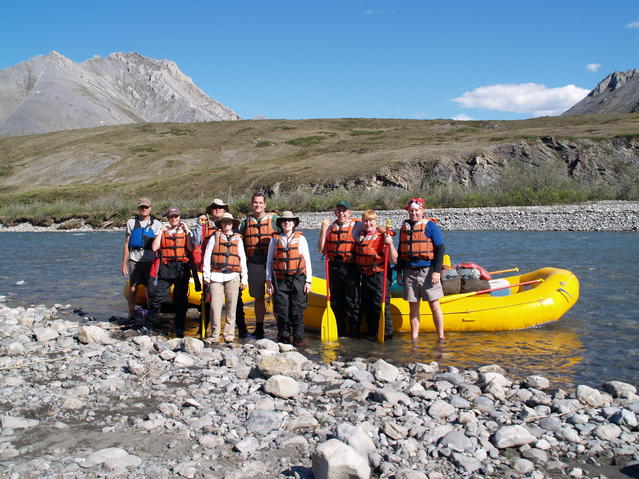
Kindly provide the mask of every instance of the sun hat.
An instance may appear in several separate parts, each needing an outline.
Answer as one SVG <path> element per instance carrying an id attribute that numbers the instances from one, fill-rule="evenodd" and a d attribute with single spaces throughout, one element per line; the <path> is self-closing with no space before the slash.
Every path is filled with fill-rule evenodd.
<path id="1" fill-rule="evenodd" d="M 351 210 L 351 204 L 347 201 L 340 201 L 336 204 L 336 208 L 341 206 L 348 210 Z"/>
<path id="2" fill-rule="evenodd" d="M 152 205 L 151 200 L 147 197 L 140 197 L 138 200 L 138 207 L 145 206 L 150 206 Z"/>
<path id="3" fill-rule="evenodd" d="M 167 217 L 171 217 L 169 216 L 176 215 L 181 216 L 181 212 L 180 211 L 177 207 L 173 206 L 169 207 L 165 215 Z"/>
<path id="4" fill-rule="evenodd" d="M 283 229 L 281 227 L 281 222 L 284 220 L 293 220 L 295 227 L 297 227 L 299 223 L 299 217 L 294 215 L 291 211 L 284 211 L 276 220 L 276 224 L 279 229 Z"/>
<path id="5" fill-rule="evenodd" d="M 220 224 L 225 221 L 231 221 L 233 224 L 233 229 L 235 229 L 239 226 L 240 222 L 239 219 L 235 219 L 233 215 L 229 212 L 225 212 L 220 218 L 220 219 L 216 222 Z"/>
<path id="6" fill-rule="evenodd" d="M 226 203 L 222 200 L 218 198 L 215 198 L 211 204 L 206 207 L 206 212 L 209 213 L 212 209 L 217 208 L 224 208 L 226 212 L 229 212 L 229 207 L 227 203 Z"/>
<path id="7" fill-rule="evenodd" d="M 423 198 L 417 197 L 415 198 L 411 198 L 407 203 L 404 209 L 407 210 L 412 207 L 417 206 L 422 208 L 423 210 L 425 202 Z"/>

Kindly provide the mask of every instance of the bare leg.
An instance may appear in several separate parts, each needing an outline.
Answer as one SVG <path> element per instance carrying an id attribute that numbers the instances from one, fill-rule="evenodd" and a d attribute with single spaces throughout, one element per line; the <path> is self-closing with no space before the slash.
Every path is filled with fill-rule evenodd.
<path id="1" fill-rule="evenodd" d="M 137 286 L 134 286 L 130 287 L 130 293 L 128 299 L 129 319 L 132 319 L 135 315 L 136 309 L 135 311 L 135 306 L 136 294 Z"/>
<path id="2" fill-rule="evenodd" d="M 438 337 L 440 341 L 445 339 L 444 332 L 444 319 L 439 300 L 435 300 L 433 301 L 429 301 L 429 305 L 431 310 L 434 324 L 438 334 Z"/>
<path id="3" fill-rule="evenodd" d="M 416 302 L 409 302 L 409 311 L 410 317 L 411 333 L 413 341 L 417 339 L 419 334 L 420 320 L 420 301 Z"/>

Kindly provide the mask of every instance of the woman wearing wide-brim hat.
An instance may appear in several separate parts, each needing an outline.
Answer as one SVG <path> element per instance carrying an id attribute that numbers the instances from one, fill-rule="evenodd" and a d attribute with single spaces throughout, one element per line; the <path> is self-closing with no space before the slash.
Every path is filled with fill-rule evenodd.
<path id="1" fill-rule="evenodd" d="M 277 319 L 278 335 L 278 342 L 291 343 L 295 346 L 303 346 L 304 319 L 303 314 L 307 304 L 307 294 L 310 290 L 312 275 L 312 265 L 307 241 L 303 234 L 295 229 L 299 224 L 299 218 L 290 211 L 284 211 L 275 221 L 280 233 L 271 239 L 267 255 L 266 272 L 267 292 L 274 298 L 274 313 Z"/>
<path id="2" fill-rule="evenodd" d="M 219 220 L 220 229 L 211 236 L 206 247 L 204 256 L 203 273 L 204 282 L 210 286 L 211 300 L 210 310 L 211 322 L 211 330 L 208 335 L 211 342 L 219 342 L 222 307 L 226 297 L 226 321 L 223 333 L 224 339 L 227 343 L 233 341 L 235 332 L 236 309 L 239 293 L 248 286 L 246 259 L 242 238 L 240 234 L 236 232 L 239 222 L 231 213 L 225 212 Z"/>

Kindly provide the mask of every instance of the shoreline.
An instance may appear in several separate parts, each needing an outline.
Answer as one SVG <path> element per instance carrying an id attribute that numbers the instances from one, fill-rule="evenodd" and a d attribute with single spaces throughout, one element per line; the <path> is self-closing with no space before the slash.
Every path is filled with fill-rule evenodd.
<path id="1" fill-rule="evenodd" d="M 540 374 L 514 380 L 498 364 L 466 369 L 417 362 L 397 367 L 382 360 L 359 358 L 346 362 L 319 363 L 309 360 L 302 350 L 266 339 L 209 347 L 197 338 L 170 339 L 121 321 L 96 321 L 87 317 L 76 319 L 68 306 L 13 307 L 0 295 L 0 378 L 1 418 L 0 464 L 5 474 L 32 477 L 177 477 L 304 477 L 394 477 L 398 479 L 433 479 L 475 477 L 530 477 L 611 478 L 633 476 L 639 466 L 639 396 L 634 385 L 608 380 L 599 389 L 580 384 L 573 388 L 558 388 Z"/>
<path id="2" fill-rule="evenodd" d="M 425 214 L 437 218 L 443 231 L 577 231 L 592 232 L 599 231 L 622 232 L 639 232 L 639 202 L 627 201 L 601 201 L 597 202 L 567 205 L 464 208 L 426 209 Z M 0 232 L 101 232 L 124 231 L 124 227 L 97 229 L 85 224 L 79 228 L 65 228 L 63 223 L 45 227 L 34 226 L 28 223 L 8 227 L 0 224 Z M 319 229 L 323 218 L 333 218 L 332 212 L 317 212 L 313 213 L 299 213 L 300 223 L 304 229 Z M 393 227 L 397 228 L 406 216 L 404 210 L 378 210 L 378 222 L 382 222 L 389 218 Z M 187 223 L 194 224 L 196 219 L 187 219 Z M 353 211 L 354 216 L 360 215 L 362 211 Z M 77 222 L 82 220 L 69 220 Z"/>

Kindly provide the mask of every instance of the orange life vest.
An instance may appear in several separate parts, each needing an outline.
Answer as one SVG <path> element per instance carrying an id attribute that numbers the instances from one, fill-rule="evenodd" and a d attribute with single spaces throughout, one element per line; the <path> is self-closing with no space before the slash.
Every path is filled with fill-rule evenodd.
<path id="1" fill-rule="evenodd" d="M 399 251 L 399 258 L 405 261 L 430 260 L 434 259 L 434 246 L 432 240 L 426 236 L 426 228 L 429 221 L 438 222 L 433 218 L 424 218 L 411 226 L 408 220 L 405 220 L 400 230 Z"/>
<path id="2" fill-rule="evenodd" d="M 211 255 L 210 267 L 211 271 L 224 273 L 237 272 L 241 272 L 241 264 L 238 247 L 241 235 L 234 233 L 228 237 L 220 231 L 215 231 L 215 243 Z"/>
<path id="3" fill-rule="evenodd" d="M 254 216 L 250 215 L 246 218 L 243 235 L 245 250 L 248 257 L 252 257 L 256 255 L 260 255 L 266 258 L 269 244 L 271 239 L 276 233 L 272 223 L 272 216 L 267 214 L 259 222 Z"/>
<path id="4" fill-rule="evenodd" d="M 276 238 L 276 243 L 273 258 L 273 271 L 278 279 L 284 279 L 285 276 L 300 274 L 306 274 L 305 259 L 301 254 L 299 248 L 300 238 L 304 235 L 298 231 L 294 231 L 292 236 L 287 244 L 285 236 L 279 234 Z"/>
<path id="5" fill-rule="evenodd" d="M 160 255 L 162 259 L 162 263 L 165 264 L 176 261 L 179 262 L 188 262 L 189 260 L 187 246 L 187 235 L 182 231 L 181 231 L 173 235 L 163 232 L 160 247 Z"/>
<path id="6" fill-rule="evenodd" d="M 363 232 L 357 237 L 355 248 L 355 262 L 359 267 L 362 273 L 367 276 L 384 271 L 384 256 L 383 252 L 378 252 L 380 241 L 383 240 L 383 235 L 376 230 L 370 235 Z"/>
<path id="7" fill-rule="evenodd" d="M 344 224 L 340 225 L 334 222 L 330 225 L 326 233 L 326 249 L 330 261 L 350 263 L 354 262 L 354 257 L 355 241 L 352 234 L 354 228 L 359 220 L 347 220 Z"/>

